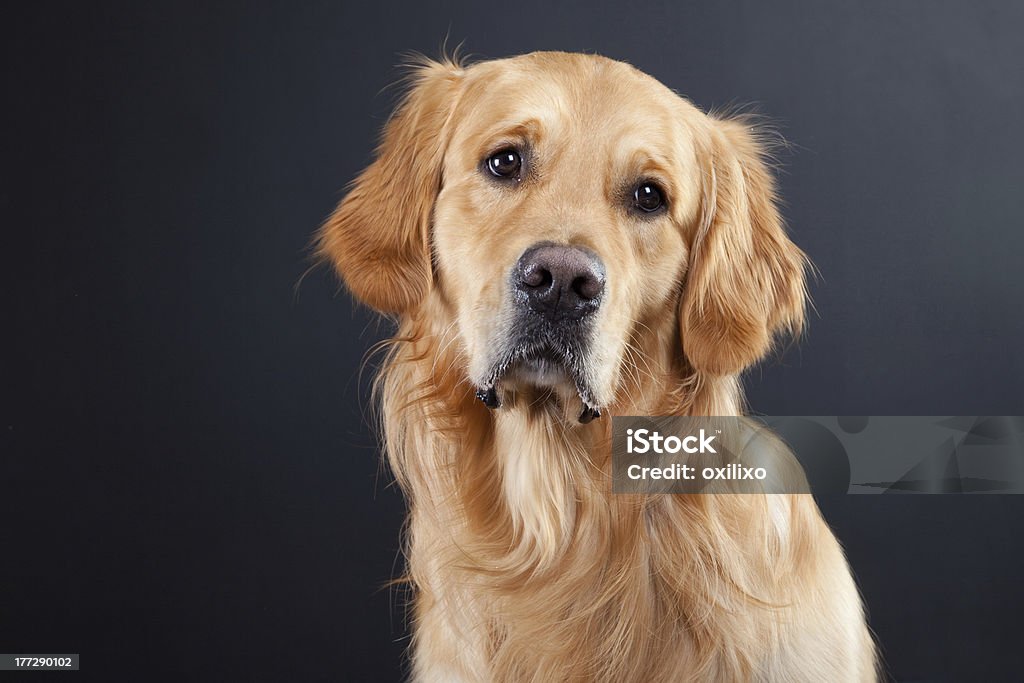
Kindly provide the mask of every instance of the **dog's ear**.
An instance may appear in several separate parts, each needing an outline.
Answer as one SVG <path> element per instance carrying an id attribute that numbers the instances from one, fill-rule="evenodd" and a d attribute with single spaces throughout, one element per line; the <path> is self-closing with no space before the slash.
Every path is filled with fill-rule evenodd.
<path id="1" fill-rule="evenodd" d="M 447 140 L 449 123 L 461 88 L 462 70 L 452 63 L 425 61 L 412 72 L 410 90 L 387 123 L 373 163 L 355 180 L 348 193 L 319 232 L 316 245 L 318 256 L 333 263 L 355 297 L 381 312 L 397 314 L 407 311 L 421 300 L 431 285 L 430 226 L 434 204 L 442 182 L 442 166 Z"/>
<path id="2" fill-rule="evenodd" d="M 711 375 L 737 374 L 760 359 L 768 352 L 776 335 L 782 332 L 800 333 L 804 320 L 806 296 L 805 273 L 807 257 L 787 238 L 776 203 L 774 179 L 766 160 L 765 147 L 755 131 L 741 120 L 710 120 L 711 129 L 703 150 L 705 164 L 702 217 L 691 247 L 689 268 L 682 297 L 679 320 L 683 350 L 694 369 Z"/>

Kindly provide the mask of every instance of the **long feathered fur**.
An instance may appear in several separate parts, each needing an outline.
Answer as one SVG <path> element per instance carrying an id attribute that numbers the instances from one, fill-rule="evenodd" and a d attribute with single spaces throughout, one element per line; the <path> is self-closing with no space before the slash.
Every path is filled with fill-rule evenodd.
<path id="1" fill-rule="evenodd" d="M 375 385 L 386 457 L 410 507 L 405 551 L 412 608 L 412 673 L 417 681 L 803 681 L 861 681 L 874 679 L 874 651 L 853 581 L 837 543 L 808 495 L 612 495 L 610 480 L 610 419 L 575 425 L 573 409 L 550 390 L 507 393 L 503 409 L 492 413 L 477 400 L 466 372 L 468 351 L 452 313 L 452 296 L 437 283 L 438 245 L 429 235 L 439 189 L 445 184 L 442 161 L 458 121 L 455 110 L 467 91 L 464 65 L 426 63 L 412 80 L 413 88 L 389 123 L 375 163 L 360 177 L 320 234 L 318 252 L 337 266 L 355 296 L 395 318 L 398 324 Z M 804 316 L 806 258 L 786 237 L 777 211 L 774 185 L 755 132 L 742 121 L 716 121 L 687 112 L 700 167 L 699 214 L 688 245 L 689 267 L 669 295 L 674 315 L 655 309 L 627 322 L 613 415 L 741 415 L 743 406 L 738 373 L 767 354 L 779 331 L 799 332 Z M 607 72 L 613 84 L 638 75 L 597 57 L 555 54 L 525 57 L 534 83 L 547 71 Z"/>

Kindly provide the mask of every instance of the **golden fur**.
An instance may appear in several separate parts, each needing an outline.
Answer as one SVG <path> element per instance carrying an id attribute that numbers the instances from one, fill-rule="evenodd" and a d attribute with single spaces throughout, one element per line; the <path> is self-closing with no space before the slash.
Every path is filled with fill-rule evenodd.
<path id="1" fill-rule="evenodd" d="M 386 127 L 375 161 L 358 179 L 319 235 L 318 252 L 337 267 L 354 296 L 398 321 L 378 383 L 387 458 L 409 504 L 406 553 L 413 596 L 412 675 L 416 681 L 875 681 L 875 655 L 859 597 L 839 546 L 809 495 L 612 495 L 610 488 L 609 415 L 739 415 L 743 404 L 738 374 L 767 354 L 778 333 L 800 331 L 805 307 L 804 256 L 785 236 L 761 139 L 745 121 L 709 117 L 653 79 L 624 64 L 588 54 L 538 53 L 468 66 L 426 61 L 416 69 L 409 93 Z M 527 247 L 542 240 L 584 246 L 601 256 L 607 268 L 607 289 L 586 371 L 594 400 L 607 417 L 579 425 L 581 398 L 568 384 L 541 388 L 513 382 L 502 389 L 502 409 L 491 412 L 473 397 L 508 318 L 508 272 Z M 531 169 L 515 188 L 499 187 L 481 171 L 481 159 L 510 143 L 530 148 Z M 623 209 L 622 189 L 640 177 L 657 179 L 670 198 L 665 214 L 644 220 Z"/>

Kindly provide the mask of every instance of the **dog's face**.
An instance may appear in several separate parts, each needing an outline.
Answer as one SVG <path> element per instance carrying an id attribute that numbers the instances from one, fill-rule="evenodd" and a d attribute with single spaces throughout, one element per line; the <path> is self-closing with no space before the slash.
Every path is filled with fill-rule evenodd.
<path id="1" fill-rule="evenodd" d="M 800 326 L 804 302 L 803 256 L 785 237 L 774 203 L 773 186 L 755 136 L 743 123 L 711 119 L 655 80 L 622 63 L 587 55 L 540 53 L 463 68 L 431 62 L 420 69 L 410 94 L 388 126 L 376 162 L 362 175 L 321 234 L 320 250 L 335 262 L 355 295 L 382 311 L 405 315 L 442 310 L 456 333 L 466 376 L 489 406 L 497 407 L 503 392 L 540 388 L 581 398 L 583 422 L 615 401 L 631 340 L 654 320 L 673 320 L 671 342 L 694 370 L 714 375 L 735 374 L 764 354 L 779 328 Z"/>
<path id="2" fill-rule="evenodd" d="M 465 87 L 443 166 L 444 183 L 435 203 L 433 231 L 439 286 L 452 301 L 469 363 L 468 376 L 477 387 L 571 387 L 588 407 L 597 408 L 612 402 L 628 333 L 637 320 L 673 304 L 686 263 L 686 229 L 698 215 L 701 174 L 680 99 L 649 78 L 620 63 L 593 59 L 533 59 L 483 64 Z"/>

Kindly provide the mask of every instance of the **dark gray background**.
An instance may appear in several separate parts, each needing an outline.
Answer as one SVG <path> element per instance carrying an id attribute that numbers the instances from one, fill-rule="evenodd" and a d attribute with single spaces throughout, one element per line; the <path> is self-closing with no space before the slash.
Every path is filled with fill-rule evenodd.
<path id="1" fill-rule="evenodd" d="M 709 2 L 409 3 L 94 4 L 9 3 L 0 15 L 3 80 L 0 209 L 4 287 L 0 491 L 0 652 L 81 652 L 80 680 L 396 680 L 406 639 L 399 597 L 381 586 L 395 571 L 402 503 L 378 467 L 359 361 L 387 328 L 351 306 L 328 272 L 312 273 L 295 293 L 310 235 L 340 197 L 340 189 L 369 161 L 377 131 L 392 106 L 401 52 L 436 53 L 445 35 L 484 58 L 542 49 L 594 51 L 632 62 L 705 107 L 755 103 L 793 144 L 781 182 L 793 235 L 822 271 L 810 333 L 800 346 L 748 378 L 752 408 L 766 414 L 1021 414 L 1024 234 L 1020 160 L 1024 157 L 1024 5 L 1015 2 L 729 3 Z M 891 673 L 899 680 L 1020 680 L 1023 654 L 1024 497 L 848 497 L 821 501 L 858 576 Z"/>

